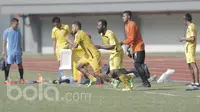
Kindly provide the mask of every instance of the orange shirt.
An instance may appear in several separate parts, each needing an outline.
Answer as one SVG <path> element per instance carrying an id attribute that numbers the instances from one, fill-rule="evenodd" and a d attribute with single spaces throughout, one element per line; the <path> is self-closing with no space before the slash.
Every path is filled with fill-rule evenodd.
<path id="1" fill-rule="evenodd" d="M 125 25 L 125 30 L 127 39 L 123 41 L 123 44 L 127 44 L 131 46 L 132 47 L 132 51 L 135 52 L 144 50 L 144 43 L 140 32 L 135 22 L 133 21 L 129 21 L 127 25 Z"/>

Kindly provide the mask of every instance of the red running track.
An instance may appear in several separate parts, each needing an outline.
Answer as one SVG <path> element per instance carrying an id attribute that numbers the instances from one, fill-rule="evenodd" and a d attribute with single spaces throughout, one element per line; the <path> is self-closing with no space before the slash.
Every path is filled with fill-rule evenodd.
<path id="1" fill-rule="evenodd" d="M 173 80 L 190 81 L 190 76 L 188 68 L 186 63 L 184 57 L 173 57 L 155 56 L 147 56 L 146 59 L 145 63 L 148 65 L 151 75 L 156 75 L 160 76 L 163 73 L 168 69 L 173 69 L 177 71 L 169 77 Z M 25 70 L 41 71 L 52 72 L 57 72 L 58 64 L 55 58 L 24 58 L 23 61 L 23 65 Z M 133 61 L 129 57 L 125 57 L 124 62 L 124 68 L 128 69 L 129 70 L 134 67 L 133 65 Z M 108 63 L 108 56 L 104 56 L 103 58 L 102 56 L 102 64 L 104 64 Z M 17 67 L 18 66 L 14 65 L 13 64 L 12 69 L 16 69 Z M 197 62 L 198 66 L 200 64 L 200 60 L 198 60 Z"/>

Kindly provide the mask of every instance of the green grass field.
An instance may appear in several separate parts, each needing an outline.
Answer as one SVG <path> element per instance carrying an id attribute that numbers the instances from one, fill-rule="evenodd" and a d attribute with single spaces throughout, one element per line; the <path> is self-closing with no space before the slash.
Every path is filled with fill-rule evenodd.
<path id="1" fill-rule="evenodd" d="M 21 84 L 8 86 L 3 84 L 3 78 L 4 80 L 3 72 L 0 72 L 1 83 L 0 86 L 0 112 L 22 112 L 26 111 L 31 112 L 77 112 L 195 112 L 200 110 L 200 91 L 196 91 L 188 92 L 185 91 L 185 83 L 180 83 L 170 82 L 162 84 L 156 84 L 154 81 L 152 84 L 152 88 L 148 89 L 143 88 L 139 87 L 134 89 L 134 91 L 130 92 L 123 92 L 119 90 L 113 89 L 111 85 L 107 84 L 100 86 L 92 86 L 91 88 L 87 88 L 84 86 L 63 84 L 59 85 L 45 84 L 41 85 L 35 84 Z M 30 71 L 25 71 L 25 80 L 36 80 L 38 72 Z M 51 80 L 56 79 L 57 75 L 56 73 L 40 72 L 45 78 Z M 11 71 L 10 78 L 18 80 L 19 78 L 17 71 Z M 9 96 L 9 88 L 18 88 L 22 93 L 18 93 L 17 90 L 12 90 Z M 23 95 L 18 99 L 16 97 L 17 95 Z M 123 85 L 120 85 L 120 89 L 122 89 Z M 14 100 L 12 97 L 16 98 L 16 100 Z M 30 89 L 27 92 L 26 89 Z"/>

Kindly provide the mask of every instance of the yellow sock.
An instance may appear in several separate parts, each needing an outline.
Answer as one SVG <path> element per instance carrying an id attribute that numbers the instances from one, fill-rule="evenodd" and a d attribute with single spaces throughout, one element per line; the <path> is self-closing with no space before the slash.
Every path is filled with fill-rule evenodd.
<path id="1" fill-rule="evenodd" d="M 123 74 L 119 76 L 119 78 L 123 83 L 125 86 L 125 88 L 130 88 L 130 84 L 129 84 L 125 75 Z"/>
<path id="2" fill-rule="evenodd" d="M 94 79 L 95 77 L 94 76 L 90 74 L 88 77 L 90 78 L 88 79 Z"/>
<path id="3" fill-rule="evenodd" d="M 112 82 L 116 79 L 111 78 L 110 81 L 111 82 Z"/>
<path id="4" fill-rule="evenodd" d="M 129 81 L 131 78 L 131 76 L 129 75 L 125 75 L 125 76 Z"/>

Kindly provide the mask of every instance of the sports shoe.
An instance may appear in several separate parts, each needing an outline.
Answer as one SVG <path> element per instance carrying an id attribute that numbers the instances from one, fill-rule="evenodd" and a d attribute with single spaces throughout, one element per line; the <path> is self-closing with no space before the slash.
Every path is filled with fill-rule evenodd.
<path id="1" fill-rule="evenodd" d="M 187 87 L 190 88 L 194 88 L 192 87 L 196 88 L 198 86 L 194 83 L 189 84 Z"/>
<path id="2" fill-rule="evenodd" d="M 150 82 L 148 81 L 147 81 L 141 85 L 144 87 L 150 88 L 151 86 Z"/>
<path id="3" fill-rule="evenodd" d="M 26 83 L 25 82 L 24 79 L 20 79 L 19 83 L 22 84 Z"/>
<path id="4" fill-rule="evenodd" d="M 97 81 L 97 79 L 96 78 L 92 78 L 91 80 L 90 78 L 90 81 L 88 85 L 86 86 L 88 87 L 93 86 L 91 85 Z"/>
<path id="5" fill-rule="evenodd" d="M 134 80 L 134 78 L 133 74 L 132 76 L 131 74 L 131 78 L 128 80 L 131 86 L 132 89 L 134 85 L 133 78 Z"/>
<path id="6" fill-rule="evenodd" d="M 132 88 L 123 88 L 122 91 L 132 91 Z"/>
<path id="7" fill-rule="evenodd" d="M 195 83 L 196 86 L 199 87 L 200 87 L 200 84 L 199 83 Z"/>
<path id="8" fill-rule="evenodd" d="M 12 82 L 11 80 L 11 82 L 7 80 L 3 82 L 5 83 L 3 84 L 16 84 L 16 82 Z"/>
<path id="9" fill-rule="evenodd" d="M 115 88 L 119 88 L 118 87 L 120 83 L 118 80 L 114 79 L 112 83 L 113 83 L 113 87 Z"/>

